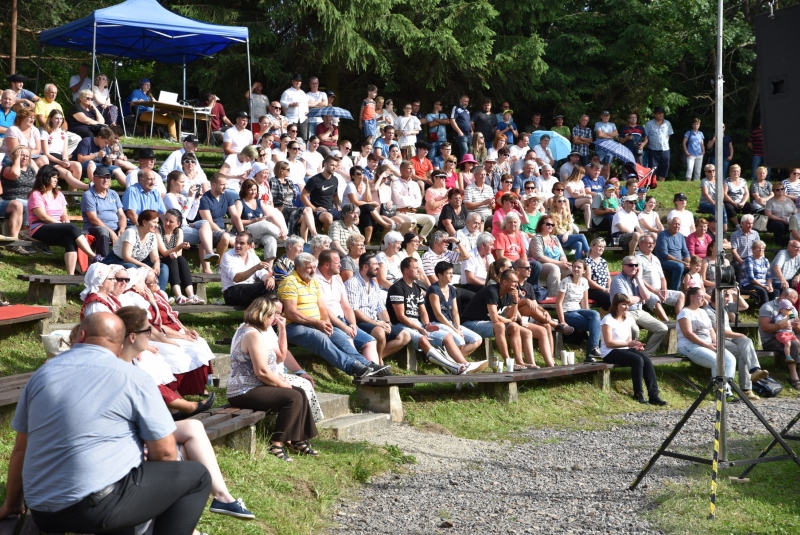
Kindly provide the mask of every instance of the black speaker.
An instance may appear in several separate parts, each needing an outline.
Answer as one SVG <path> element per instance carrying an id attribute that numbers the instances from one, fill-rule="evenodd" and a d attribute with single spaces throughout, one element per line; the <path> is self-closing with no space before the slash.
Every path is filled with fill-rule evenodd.
<path id="1" fill-rule="evenodd" d="M 761 118 L 763 133 L 765 164 L 770 167 L 800 167 L 800 146 L 797 136 L 800 125 L 800 42 L 797 38 L 797 29 L 800 25 L 800 4 L 775 11 L 774 15 L 764 14 L 757 16 L 755 20 L 755 27 Z"/>

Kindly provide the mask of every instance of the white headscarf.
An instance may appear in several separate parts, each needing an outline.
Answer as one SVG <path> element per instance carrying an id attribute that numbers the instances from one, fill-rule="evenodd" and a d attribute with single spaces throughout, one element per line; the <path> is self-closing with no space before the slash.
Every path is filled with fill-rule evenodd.
<path id="1" fill-rule="evenodd" d="M 151 268 L 147 267 L 140 267 L 138 268 L 128 268 L 127 270 L 130 280 L 126 286 L 126 291 L 143 281 L 147 276 Z"/>
<path id="2" fill-rule="evenodd" d="M 99 263 L 95 263 L 90 265 L 84 276 L 85 289 L 80 293 L 80 298 L 83 302 L 90 294 L 98 292 L 99 289 L 106 280 L 117 272 L 125 268 L 120 265 L 110 265 Z"/>

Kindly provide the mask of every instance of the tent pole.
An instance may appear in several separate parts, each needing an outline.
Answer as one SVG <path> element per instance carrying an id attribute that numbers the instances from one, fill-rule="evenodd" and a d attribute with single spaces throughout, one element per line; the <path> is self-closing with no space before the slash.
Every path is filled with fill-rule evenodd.
<path id="1" fill-rule="evenodd" d="M 246 40 L 247 57 L 248 85 L 250 98 L 249 99 L 249 109 L 248 113 L 250 117 L 251 130 L 254 119 L 257 121 L 259 119 L 253 117 L 253 109 L 252 102 L 253 104 L 252 93 L 252 80 L 250 59 L 249 44 L 249 34 Z"/>
<path id="2" fill-rule="evenodd" d="M 186 101 L 186 68 L 185 53 L 183 56 L 183 100 Z"/>
<path id="3" fill-rule="evenodd" d="M 34 92 L 38 94 L 39 92 L 40 71 L 41 69 L 41 58 L 44 46 L 42 43 L 40 43 L 38 56 L 37 61 L 37 69 L 35 89 Z"/>
<path id="4" fill-rule="evenodd" d="M 92 60 L 92 74 L 90 87 L 94 83 L 95 77 L 96 50 L 96 32 L 97 24 L 94 20 L 93 27 L 93 37 Z"/>

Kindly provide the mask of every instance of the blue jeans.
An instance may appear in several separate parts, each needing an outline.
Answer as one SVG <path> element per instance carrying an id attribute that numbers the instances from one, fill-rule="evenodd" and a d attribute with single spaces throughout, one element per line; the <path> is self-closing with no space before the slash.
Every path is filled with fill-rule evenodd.
<path id="1" fill-rule="evenodd" d="M 356 350 L 360 352 L 365 345 L 372 342 L 376 342 L 375 338 L 357 326 L 357 332 L 356 336 L 353 340 Z M 339 319 L 346 324 L 347 322 L 345 319 L 340 317 Z"/>
<path id="2" fill-rule="evenodd" d="M 575 250 L 575 259 L 577 260 L 582 259 L 583 255 L 589 253 L 589 245 L 584 234 L 570 234 L 566 241 L 561 241 L 564 250 L 573 249 Z"/>
<path id="3" fill-rule="evenodd" d="M 472 136 L 470 133 L 469 135 L 459 136 L 455 136 L 455 142 L 459 148 L 459 157 L 461 158 L 468 153 L 470 153 L 472 148 Z"/>
<path id="4" fill-rule="evenodd" d="M 751 163 L 751 173 L 752 171 L 751 177 L 755 178 L 755 173 L 757 168 L 763 164 L 764 160 L 764 156 L 759 156 L 753 155 Z M 767 168 L 768 173 L 767 176 L 767 180 L 769 180 L 771 173 L 771 168 Z"/>
<path id="5" fill-rule="evenodd" d="M 112 251 L 100 262 L 109 265 L 123 265 L 126 269 L 135 268 L 140 268 L 136 264 L 125 262 Z M 162 291 L 166 291 L 169 277 L 169 267 L 161 263 L 160 272 L 158 276 L 158 283 L 159 287 Z M 152 267 L 152 262 L 148 259 L 141 262 L 151 267 Z"/>
<path id="6" fill-rule="evenodd" d="M 576 329 L 588 332 L 588 336 L 587 353 L 593 349 L 599 347 L 600 333 L 600 316 L 597 311 L 584 309 L 579 310 L 563 312 L 566 323 Z"/>
<path id="7" fill-rule="evenodd" d="M 494 338 L 495 336 L 493 328 L 493 322 L 486 320 L 481 320 L 477 321 L 466 321 L 462 323 L 462 326 L 467 328 L 476 333 L 483 338 Z"/>
<path id="8" fill-rule="evenodd" d="M 706 201 L 701 200 L 699 203 L 698 212 L 703 213 L 708 213 L 712 214 L 716 216 L 716 206 Z M 726 210 L 722 209 L 723 217 L 723 223 L 727 225 L 728 219 Z"/>
<path id="9" fill-rule="evenodd" d="M 678 346 L 678 352 L 687 357 L 693 362 L 703 367 L 711 369 L 716 377 L 719 373 L 716 368 L 716 352 L 704 347 L 692 343 L 689 343 Z M 732 353 L 726 349 L 724 353 L 724 372 L 726 377 L 734 377 L 736 365 L 736 359 Z"/>
<path id="10" fill-rule="evenodd" d="M 683 263 L 670 260 L 661 260 L 662 271 L 663 270 L 665 274 L 670 274 L 670 284 L 669 289 L 677 291 L 680 291 L 680 285 L 684 270 L 685 267 Z"/>
<path id="11" fill-rule="evenodd" d="M 528 279 L 528 281 L 531 285 L 538 286 L 539 284 L 539 278 L 541 274 L 542 269 L 542 265 L 539 261 L 531 260 L 529 261 L 531 268 L 531 274 Z"/>
<path id="12" fill-rule="evenodd" d="M 291 323 L 286 326 L 287 338 L 288 342 L 304 348 L 312 353 L 321 357 L 333 366 L 349 375 L 353 375 L 353 363 L 359 363 L 366 367 L 369 363 L 351 344 L 348 336 L 336 327 L 330 336 L 314 328 L 295 323 Z"/>

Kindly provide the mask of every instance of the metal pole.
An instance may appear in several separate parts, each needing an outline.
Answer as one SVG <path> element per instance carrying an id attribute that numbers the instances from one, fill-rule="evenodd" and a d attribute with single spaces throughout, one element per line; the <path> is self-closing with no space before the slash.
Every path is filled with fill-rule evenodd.
<path id="1" fill-rule="evenodd" d="M 183 56 L 183 100 L 186 101 L 186 72 L 185 53 Z"/>
<path id="2" fill-rule="evenodd" d="M 257 123 L 258 119 L 253 117 L 253 109 L 252 105 L 253 101 L 252 96 L 252 81 L 250 60 L 249 45 L 249 35 L 246 41 L 247 59 L 248 81 L 248 88 L 250 88 L 249 96 L 250 94 L 249 102 L 248 111 L 250 118 L 251 129 L 252 131 L 252 126 L 254 119 Z"/>
<path id="3" fill-rule="evenodd" d="M 92 61 L 92 70 L 90 88 L 91 88 L 94 82 L 95 76 L 96 52 L 96 34 L 97 24 L 94 20 L 93 29 L 93 38 Z"/>
<path id="4" fill-rule="evenodd" d="M 716 79 L 716 100 L 715 113 L 716 123 L 715 127 L 716 135 L 715 150 L 716 160 L 716 190 L 715 194 L 716 212 L 716 220 L 719 225 L 722 221 L 724 212 L 723 199 L 724 164 L 723 159 L 723 95 L 723 0 L 718 0 L 717 26 Z M 725 376 L 724 357 L 725 346 L 724 325 L 725 303 L 723 291 L 720 287 L 721 276 L 720 269 L 724 264 L 723 239 L 723 233 L 718 229 L 715 244 L 717 285 L 715 289 L 717 309 L 717 324 L 716 328 L 717 336 L 717 376 Z M 719 438 L 719 459 L 727 462 L 727 421 L 726 400 L 723 394 L 721 402 L 721 408 Z"/>

